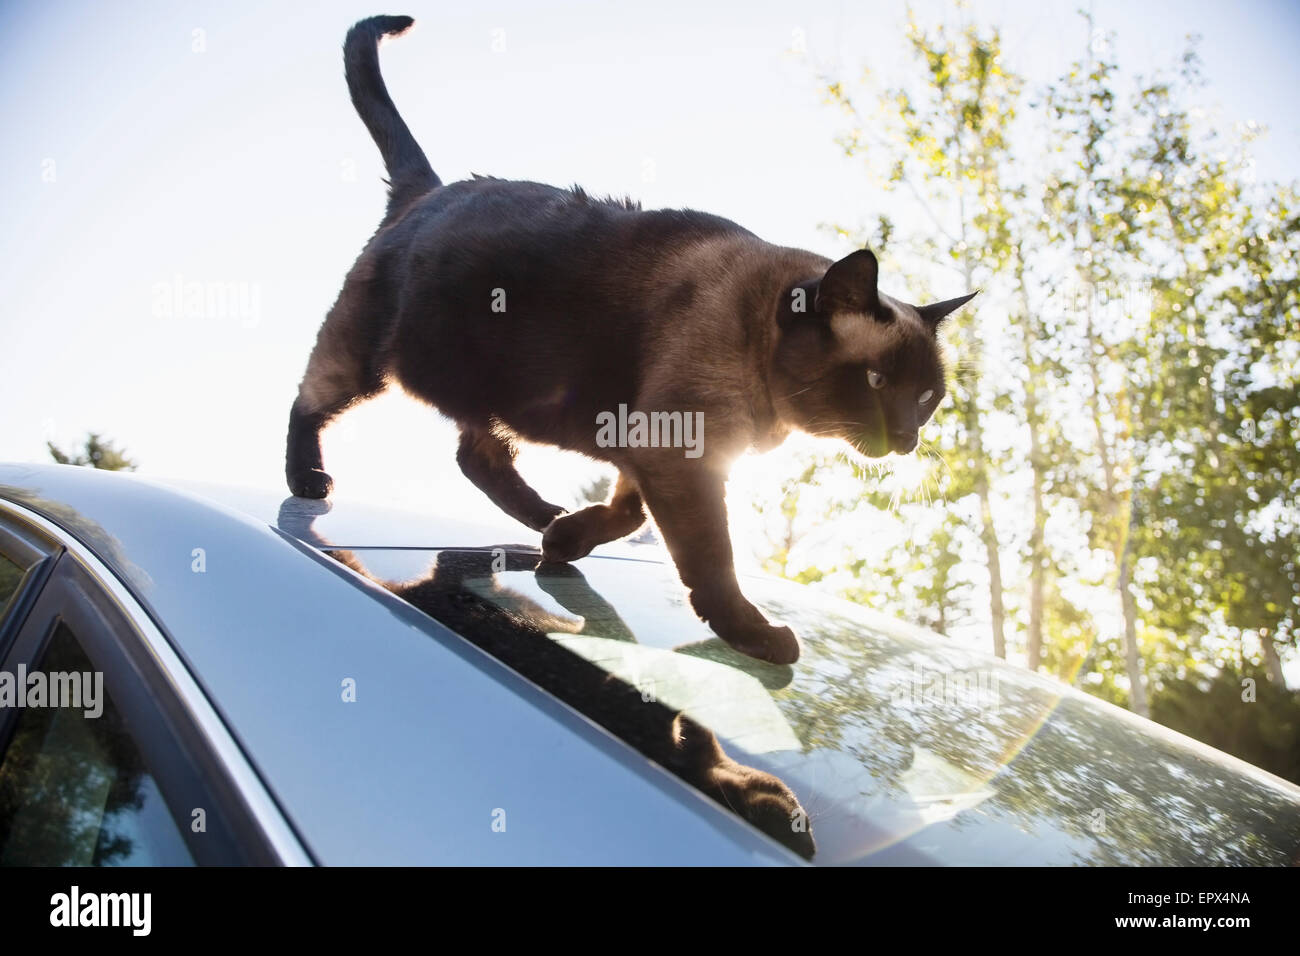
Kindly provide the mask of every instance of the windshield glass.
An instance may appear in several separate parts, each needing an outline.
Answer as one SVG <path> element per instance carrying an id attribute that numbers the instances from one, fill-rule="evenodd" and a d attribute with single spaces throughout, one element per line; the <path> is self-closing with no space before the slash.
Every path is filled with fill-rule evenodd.
<path id="1" fill-rule="evenodd" d="M 758 663 L 729 649 L 695 617 L 671 569 L 653 562 L 591 558 L 574 565 L 538 565 L 537 552 L 504 547 L 478 550 L 337 550 L 329 553 L 448 626 L 804 857 L 818 864 L 1286 864 L 1300 859 L 1300 807 L 1294 790 L 1265 775 L 1249 773 L 1155 726 L 930 634 L 783 582 L 750 579 L 745 590 L 767 613 L 794 626 L 804 639 L 804 654 L 794 667 Z"/>

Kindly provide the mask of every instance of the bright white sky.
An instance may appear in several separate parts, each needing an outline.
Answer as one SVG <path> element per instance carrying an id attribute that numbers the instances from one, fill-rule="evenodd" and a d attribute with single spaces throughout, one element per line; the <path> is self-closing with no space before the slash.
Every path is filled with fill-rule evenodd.
<path id="1" fill-rule="evenodd" d="M 286 419 L 313 337 L 349 266 L 380 218 L 384 195 L 379 158 L 345 93 L 339 45 L 349 24 L 381 9 L 365 2 L 267 3 L 7 3 L 0 7 L 0 280 L 7 302 L 0 324 L 0 460 L 46 460 L 46 438 L 68 446 L 95 429 L 122 443 L 149 474 L 281 488 Z M 383 48 L 382 65 L 393 96 L 444 181 L 480 172 L 637 196 L 648 206 L 694 206 L 733 218 L 767 239 L 836 256 L 848 252 L 817 225 L 870 221 L 886 202 L 832 143 L 838 116 L 819 103 L 810 64 L 869 66 L 886 82 L 901 59 L 904 4 L 896 2 L 658 2 L 640 5 L 593 2 L 413 3 L 389 10 L 416 16 L 416 30 Z M 1230 119 L 1256 119 L 1274 131 L 1261 147 L 1260 176 L 1290 178 L 1297 174 L 1300 7 L 1286 0 L 1233 4 L 1234 12 L 1207 0 L 1155 4 L 1094 0 L 1098 26 L 1117 31 L 1120 64 L 1139 72 L 1172 62 L 1188 32 L 1202 33 L 1210 100 Z M 455 469 L 453 429 L 428 409 L 396 394 L 354 411 L 326 434 L 326 465 L 342 494 L 475 515 L 492 507 Z M 1084 37 L 1076 0 L 992 0 L 963 15 L 936 1 L 915 4 L 923 21 L 971 16 L 1003 25 L 1007 65 L 1043 83 L 1079 55 Z M 157 288 L 177 282 L 237 283 L 248 297 L 236 316 L 167 314 Z M 572 456 L 530 450 L 521 467 L 545 495 L 565 505 L 595 468 Z M 761 462 L 748 462 L 738 472 L 732 511 L 743 519 L 745 488 L 761 478 Z M 787 54 L 799 29 L 807 41 L 807 59 Z"/>

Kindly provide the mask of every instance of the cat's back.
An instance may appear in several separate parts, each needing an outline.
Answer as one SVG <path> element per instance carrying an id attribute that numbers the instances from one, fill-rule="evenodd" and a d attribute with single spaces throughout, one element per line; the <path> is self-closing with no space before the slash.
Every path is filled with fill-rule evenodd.
<path id="1" fill-rule="evenodd" d="M 392 253 L 413 253 L 421 257 L 437 256 L 443 265 L 480 260 L 497 261 L 511 256 L 555 263 L 561 273 L 580 272 L 626 260 L 630 255 L 643 264 L 665 258 L 696 242 L 726 235 L 756 239 L 749 231 L 724 217 L 689 209 L 643 210 L 638 202 L 627 198 L 595 197 L 579 187 L 561 188 L 540 183 L 479 176 L 439 187 L 426 195 L 377 238 Z"/>

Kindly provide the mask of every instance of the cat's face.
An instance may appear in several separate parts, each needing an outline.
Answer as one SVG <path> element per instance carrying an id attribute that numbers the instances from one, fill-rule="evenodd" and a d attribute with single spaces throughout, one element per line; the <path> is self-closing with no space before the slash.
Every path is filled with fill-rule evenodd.
<path id="1" fill-rule="evenodd" d="M 928 421 L 946 394 L 941 348 L 936 332 L 942 319 L 972 297 L 968 296 L 919 308 L 882 294 L 876 289 L 877 265 L 873 254 L 863 249 L 834 264 L 820 281 L 803 285 L 805 310 L 798 311 L 799 296 L 793 293 L 780 318 L 780 335 L 773 370 L 773 395 L 784 424 L 811 434 L 841 438 L 868 457 L 910 453 L 919 442 L 919 429 Z"/>

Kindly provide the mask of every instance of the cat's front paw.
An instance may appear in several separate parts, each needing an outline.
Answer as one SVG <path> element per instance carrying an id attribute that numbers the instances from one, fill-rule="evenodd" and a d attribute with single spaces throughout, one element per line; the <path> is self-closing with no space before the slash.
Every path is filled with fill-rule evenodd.
<path id="1" fill-rule="evenodd" d="M 318 499 L 326 498 L 332 491 L 333 483 L 332 478 L 321 469 L 310 469 L 297 472 L 289 476 L 288 483 L 292 494 L 299 497 Z"/>
<path id="2" fill-rule="evenodd" d="M 584 524 L 577 514 L 562 514 L 550 522 L 543 531 L 542 549 L 543 561 L 553 563 L 566 563 L 578 560 L 591 552 L 593 545 L 589 542 Z"/>
<path id="3" fill-rule="evenodd" d="M 801 647 L 793 630 L 789 626 L 773 625 L 763 621 L 734 626 L 714 628 L 723 641 L 737 651 L 753 658 L 775 664 L 793 664 L 799 659 Z"/>

